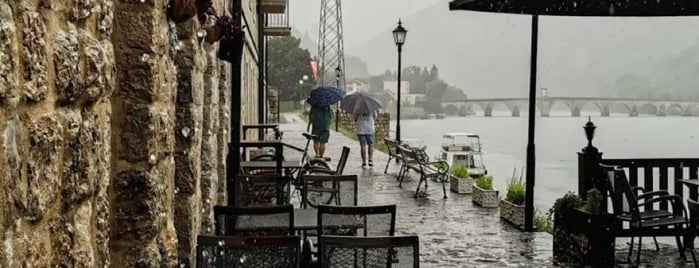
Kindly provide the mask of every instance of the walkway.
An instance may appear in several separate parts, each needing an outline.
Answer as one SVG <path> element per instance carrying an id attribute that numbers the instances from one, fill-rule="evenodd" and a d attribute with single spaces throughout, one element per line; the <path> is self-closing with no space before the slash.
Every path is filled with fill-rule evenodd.
<path id="1" fill-rule="evenodd" d="M 397 204 L 396 233 L 400 235 L 415 234 L 420 237 L 421 267 L 554 267 L 552 256 L 552 236 L 547 233 L 523 233 L 500 220 L 498 210 L 478 207 L 472 204 L 470 195 L 461 195 L 449 191 L 447 200 L 442 198 L 442 185 L 429 181 L 428 197 L 413 198 L 417 180 L 413 178 L 403 183 L 403 187 L 399 189 L 396 177 L 398 166 L 394 162 L 390 163 L 387 174 L 382 173 L 388 157 L 385 153 L 376 151 L 374 157 L 375 167 L 362 169 L 358 142 L 333 131 L 325 153 L 332 158 L 331 165 L 335 165 L 343 146 L 347 146 L 352 150 L 344 174 L 359 174 L 359 201 L 361 205 Z M 675 245 L 661 245 L 661 252 L 655 251 L 651 244 L 644 244 L 643 260 L 652 262 L 643 264 L 652 267 L 679 267 Z M 284 135 L 284 141 L 303 148 L 305 140 L 300 133 L 305 131 L 307 124 L 294 114 L 285 114 L 288 123 L 281 125 Z M 620 239 L 617 243 L 617 261 L 624 260 L 627 239 Z"/>

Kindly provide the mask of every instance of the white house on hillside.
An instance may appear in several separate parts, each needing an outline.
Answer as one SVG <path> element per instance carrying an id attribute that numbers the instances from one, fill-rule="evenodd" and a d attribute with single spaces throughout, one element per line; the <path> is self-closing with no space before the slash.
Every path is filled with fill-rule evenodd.
<path id="1" fill-rule="evenodd" d="M 384 81 L 384 91 L 388 93 L 394 101 L 395 100 L 397 99 L 397 81 L 393 80 L 395 81 Z M 403 103 L 407 101 L 407 97 L 410 92 L 410 83 L 406 81 L 401 81 L 401 103 Z"/>
<path id="2" fill-rule="evenodd" d="M 346 89 L 346 94 L 351 94 L 357 92 L 364 91 L 368 91 L 369 89 L 369 83 L 366 81 L 362 79 L 356 78 L 354 78 L 347 82 Z"/>

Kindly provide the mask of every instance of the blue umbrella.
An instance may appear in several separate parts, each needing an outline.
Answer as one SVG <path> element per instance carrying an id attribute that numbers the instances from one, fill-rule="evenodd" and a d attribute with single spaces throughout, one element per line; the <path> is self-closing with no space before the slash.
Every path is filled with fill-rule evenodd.
<path id="1" fill-rule="evenodd" d="M 308 98 L 306 102 L 312 106 L 319 107 L 325 107 L 333 104 L 339 101 L 345 95 L 344 91 L 336 87 L 328 86 L 321 86 L 316 88 L 311 91 Z"/>

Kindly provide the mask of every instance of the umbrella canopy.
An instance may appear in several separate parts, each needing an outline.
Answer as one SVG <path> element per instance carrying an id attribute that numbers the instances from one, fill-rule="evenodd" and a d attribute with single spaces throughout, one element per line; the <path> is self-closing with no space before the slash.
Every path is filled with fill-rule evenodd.
<path id="1" fill-rule="evenodd" d="M 699 15 L 699 1 L 693 0 L 454 0 L 449 3 L 450 10 L 464 10 L 505 13 L 562 16 L 684 16 Z"/>
<path id="2" fill-rule="evenodd" d="M 383 107 L 380 100 L 374 96 L 368 93 L 362 92 L 357 92 L 346 96 L 342 98 L 341 107 L 346 112 L 354 114 L 369 114 Z"/>
<path id="3" fill-rule="evenodd" d="M 325 107 L 333 104 L 339 101 L 345 95 L 344 91 L 336 87 L 328 86 L 321 86 L 316 88 L 311 91 L 308 98 L 306 102 L 312 106 L 319 107 Z"/>
<path id="4" fill-rule="evenodd" d="M 525 216 L 525 230 L 533 232 L 533 201 L 535 178 L 535 128 L 536 86 L 538 39 L 538 15 L 567 16 L 684 16 L 699 15 L 699 1 L 695 0 L 454 0 L 449 3 L 450 10 L 466 10 L 486 12 L 522 14 L 532 14 L 532 20 L 529 106 L 526 181 Z"/>

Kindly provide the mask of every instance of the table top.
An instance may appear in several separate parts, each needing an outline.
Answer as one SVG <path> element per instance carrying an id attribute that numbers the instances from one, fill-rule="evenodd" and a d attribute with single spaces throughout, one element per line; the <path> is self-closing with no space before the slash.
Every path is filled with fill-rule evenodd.
<path id="1" fill-rule="evenodd" d="M 294 208 L 294 228 L 297 230 L 312 230 L 317 229 L 318 224 L 317 221 L 317 216 L 318 212 L 317 209 L 304 209 Z"/>
<path id="2" fill-rule="evenodd" d="M 276 168 L 277 166 L 277 162 L 275 161 L 244 161 L 239 163 L 242 168 Z M 282 168 L 302 168 L 303 166 L 300 161 L 295 161 L 291 160 L 293 161 L 282 161 Z"/>

